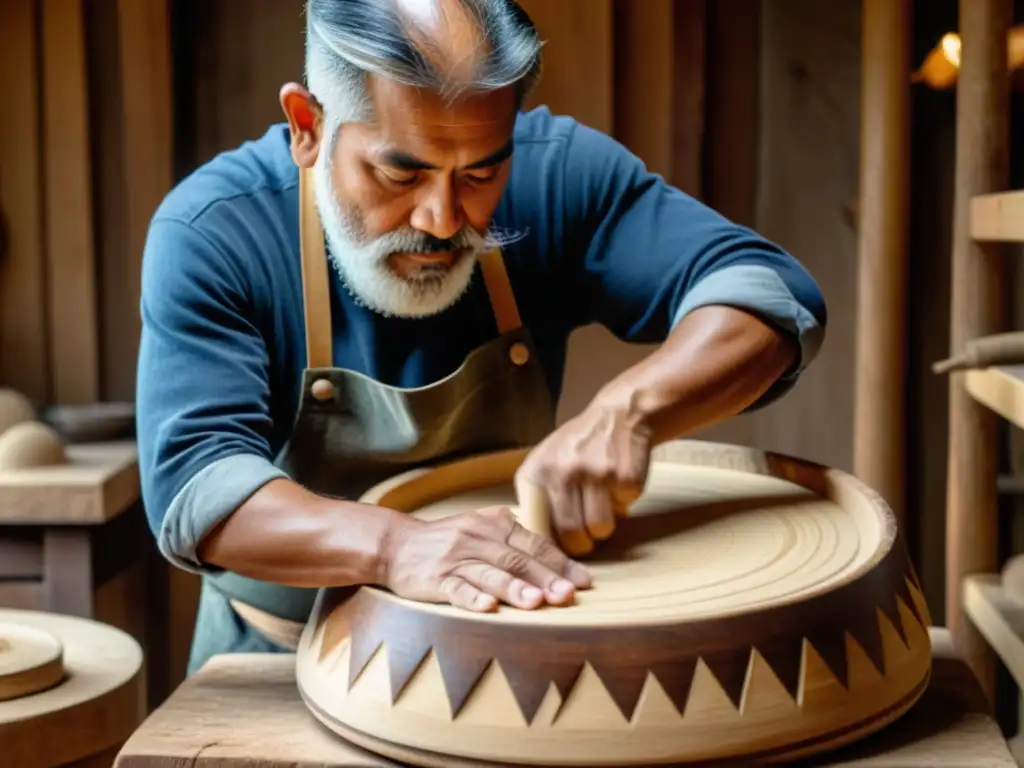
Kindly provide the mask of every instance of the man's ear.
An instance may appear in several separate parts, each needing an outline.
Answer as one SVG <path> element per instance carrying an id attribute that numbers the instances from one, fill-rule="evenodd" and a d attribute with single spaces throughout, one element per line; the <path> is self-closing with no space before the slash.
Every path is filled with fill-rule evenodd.
<path id="1" fill-rule="evenodd" d="M 291 153 L 296 164 L 300 167 L 312 167 L 317 158 L 322 137 L 323 123 L 323 113 L 320 105 L 307 89 L 296 83 L 287 83 L 280 91 L 280 102 L 289 125 L 291 137 Z"/>

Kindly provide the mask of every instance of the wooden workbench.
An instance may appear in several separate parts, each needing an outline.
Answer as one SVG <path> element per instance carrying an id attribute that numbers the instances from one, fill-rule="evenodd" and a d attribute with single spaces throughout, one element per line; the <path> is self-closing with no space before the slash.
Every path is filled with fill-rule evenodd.
<path id="1" fill-rule="evenodd" d="M 293 679 L 294 656 L 249 654 L 216 657 L 183 684 L 132 736 L 119 755 L 115 768 L 275 768 L 395 768 L 399 764 L 371 755 L 338 739 L 312 718 L 301 701 Z M 947 630 L 932 629 L 935 661 L 932 685 L 917 706 L 898 723 L 872 738 L 812 763 L 816 766 L 855 766 L 867 768 L 1017 768 L 996 723 L 986 714 L 980 688 L 964 663 L 953 654 Z"/>

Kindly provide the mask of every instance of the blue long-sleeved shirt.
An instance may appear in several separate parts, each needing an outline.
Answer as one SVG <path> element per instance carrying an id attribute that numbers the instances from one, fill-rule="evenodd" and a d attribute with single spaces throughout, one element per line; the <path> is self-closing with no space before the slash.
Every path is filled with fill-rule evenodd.
<path id="1" fill-rule="evenodd" d="M 218 156 L 182 181 L 166 198 L 152 219 L 143 260 L 141 313 L 143 325 L 137 379 L 137 423 L 143 496 L 150 524 L 164 555 L 182 568 L 203 572 L 196 554 L 198 541 L 264 484 L 284 474 L 271 463 L 285 443 L 296 412 L 301 376 L 306 361 L 298 230 L 298 170 L 290 157 L 287 125 L 275 125 L 261 138 Z M 523 322 L 531 329 L 554 399 L 560 394 L 568 335 L 577 327 L 597 321 L 627 342 L 661 342 L 681 317 L 699 306 L 724 303 L 754 312 L 799 338 L 801 362 L 761 400 L 758 407 L 785 393 L 818 352 L 826 323 L 825 303 L 816 282 L 793 257 L 750 230 L 734 224 L 646 170 L 642 162 L 611 137 L 541 108 L 518 116 L 511 178 L 493 220 L 495 226 L 527 234 L 503 252 Z M 428 319 L 388 319 L 356 304 L 331 269 L 334 363 L 393 385 L 416 388 L 453 372 L 468 352 L 497 334 L 487 294 L 478 275 L 468 292 L 449 310 Z"/>

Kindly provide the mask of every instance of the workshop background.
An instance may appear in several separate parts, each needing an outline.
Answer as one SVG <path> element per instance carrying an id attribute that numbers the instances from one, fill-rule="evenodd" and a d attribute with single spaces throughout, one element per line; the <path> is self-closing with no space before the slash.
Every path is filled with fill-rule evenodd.
<path id="1" fill-rule="evenodd" d="M 0 71 L 5 87 L 6 120 L 0 121 L 0 210 L 4 234 L 0 263 L 0 385 L 15 388 L 39 403 L 130 402 L 134 395 L 141 253 L 150 215 L 174 183 L 217 153 L 259 136 L 282 117 L 277 98 L 281 83 L 303 78 L 302 0 L 12 0 L 0 4 Z M 829 303 L 829 332 L 820 358 L 787 399 L 708 431 L 701 436 L 776 450 L 852 471 L 862 59 L 861 0 L 522 0 L 547 41 L 544 78 L 533 100 L 618 137 L 658 173 L 740 223 L 749 224 L 799 257 L 817 277 Z M 955 90 L 912 89 L 909 344 L 906 423 L 907 463 L 906 532 L 937 624 L 943 623 L 947 381 L 929 368 L 949 352 L 949 269 L 953 199 Z M 146 639 L 151 702 L 159 701 L 183 677 L 197 595 L 196 577 L 166 568 L 144 535 L 145 563 L 97 597 L 97 616 Z M 577 413 L 600 384 L 649 351 L 619 343 L 601 328 L 585 328 L 573 338 L 560 417 Z M 958 20 L 954 0 L 914 3 L 912 61 L 916 65 Z M 10 560 L 0 563 L 0 604 L 32 608 L 35 593 L 11 585 L 25 581 Z M 1002 449 L 1007 474 L 1019 460 L 1007 436 Z M 1007 528 L 1013 529 L 1014 482 L 1007 482 Z M 1022 184 L 1017 156 L 1012 186 Z M 1005 538 L 1019 552 L 1019 534 Z"/>

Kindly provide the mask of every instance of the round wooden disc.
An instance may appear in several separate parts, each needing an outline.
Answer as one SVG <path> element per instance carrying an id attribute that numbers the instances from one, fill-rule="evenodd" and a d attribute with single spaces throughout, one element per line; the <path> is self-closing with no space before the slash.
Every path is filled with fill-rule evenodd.
<path id="1" fill-rule="evenodd" d="M 52 634 L 32 627 L 11 623 L 0 623 L 0 703 L 43 691 L 59 683 L 63 677 L 63 647 L 59 639 Z"/>
<path id="2" fill-rule="evenodd" d="M 88 619 L 40 612 L 0 609 L 0 637 L 37 638 L 34 642 L 46 644 L 42 638 L 50 638 L 62 648 L 63 675 L 57 683 L 37 692 L 0 702 L 0 737 L 4 764 L 25 765 L 41 768 L 69 765 L 117 747 L 127 739 L 140 722 L 143 690 L 141 684 L 142 650 L 134 638 L 119 630 Z M 4 663 L 0 652 L 0 680 L 3 674 Z M 25 647 L 24 641 L 18 641 L 18 647 Z"/>
<path id="3" fill-rule="evenodd" d="M 423 766 L 485 763 L 527 765 L 641 765 L 752 758 L 770 762 L 821 752 L 876 730 L 906 711 L 923 692 L 931 671 L 928 610 L 889 509 L 877 495 L 846 473 L 748 449 L 683 440 L 658 449 L 645 492 L 612 538 L 587 559 L 595 587 L 579 594 L 576 606 L 529 611 L 503 608 L 492 614 L 474 614 L 447 606 L 418 604 L 377 588 L 322 591 L 299 646 L 297 672 L 300 689 L 314 716 L 342 735 L 384 755 Z M 370 491 L 363 499 L 430 518 L 496 504 L 514 505 L 511 477 L 526 451 L 509 451 L 404 474 Z"/>

